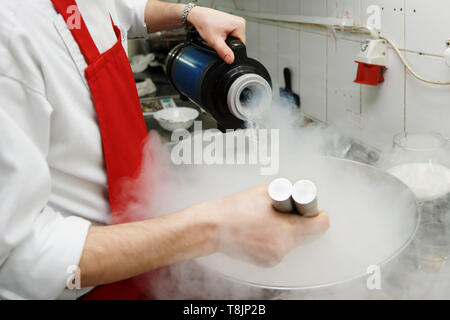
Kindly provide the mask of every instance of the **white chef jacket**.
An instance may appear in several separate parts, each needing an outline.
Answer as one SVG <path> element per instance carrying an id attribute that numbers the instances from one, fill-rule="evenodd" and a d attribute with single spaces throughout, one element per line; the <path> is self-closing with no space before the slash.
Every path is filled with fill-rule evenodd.
<path id="1" fill-rule="evenodd" d="M 107 194 L 107 181 L 102 150 L 101 139 L 94 106 L 84 75 L 86 63 L 76 43 L 61 16 L 57 14 L 50 0 L 0 0 L 0 298 L 11 299 L 54 299 L 59 297 L 76 298 L 81 292 L 65 290 L 67 280 L 80 259 L 88 229 L 91 224 L 109 224 L 111 219 Z M 81 13 L 100 52 L 110 49 L 117 41 L 110 19 L 110 14 L 123 33 L 122 41 L 126 43 L 126 35 L 134 37 L 144 36 L 147 31 L 144 16 L 147 0 L 77 0 Z"/>

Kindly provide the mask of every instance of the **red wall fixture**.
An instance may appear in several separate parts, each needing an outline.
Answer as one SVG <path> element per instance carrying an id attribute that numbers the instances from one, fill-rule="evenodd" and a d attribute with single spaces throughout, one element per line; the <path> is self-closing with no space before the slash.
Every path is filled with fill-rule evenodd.
<path id="1" fill-rule="evenodd" d="M 381 83 L 384 82 L 384 78 L 383 74 L 385 67 L 380 65 L 376 65 L 364 63 L 363 62 L 355 61 L 358 65 L 358 68 L 356 80 L 354 82 L 359 84 L 377 86 Z"/>

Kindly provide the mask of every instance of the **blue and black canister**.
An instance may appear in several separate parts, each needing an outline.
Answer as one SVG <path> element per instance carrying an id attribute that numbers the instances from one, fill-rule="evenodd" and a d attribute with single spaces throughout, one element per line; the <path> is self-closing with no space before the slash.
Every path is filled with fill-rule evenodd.
<path id="1" fill-rule="evenodd" d="M 257 109 L 269 107 L 272 100 L 271 78 L 265 67 L 256 60 L 247 57 L 246 46 L 238 39 L 230 37 L 225 41 L 235 54 L 235 62 L 230 65 L 224 62 L 213 49 L 204 42 L 196 32 L 191 32 L 188 36 L 188 40 L 172 49 L 168 56 L 166 63 L 166 72 L 173 86 L 177 89 L 179 93 L 207 111 L 214 117 L 222 129 L 234 129 L 243 128 L 246 122 Z"/>

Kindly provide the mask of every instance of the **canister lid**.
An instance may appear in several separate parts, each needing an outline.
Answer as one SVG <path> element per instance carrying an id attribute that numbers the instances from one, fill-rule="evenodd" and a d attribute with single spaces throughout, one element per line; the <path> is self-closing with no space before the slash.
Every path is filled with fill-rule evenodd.
<path id="1" fill-rule="evenodd" d="M 270 85 L 264 78 L 257 74 L 252 73 L 248 74 L 243 74 L 233 82 L 228 92 L 227 101 L 230 112 L 236 117 L 244 121 L 249 119 L 254 114 L 260 112 L 260 111 L 269 107 L 272 100 L 272 90 Z"/>

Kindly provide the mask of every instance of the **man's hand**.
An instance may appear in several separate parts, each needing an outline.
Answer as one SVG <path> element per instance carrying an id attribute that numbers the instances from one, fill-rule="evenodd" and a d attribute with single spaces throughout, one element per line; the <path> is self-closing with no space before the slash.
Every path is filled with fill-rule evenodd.
<path id="1" fill-rule="evenodd" d="M 246 25 L 245 19 L 209 8 L 201 7 L 198 6 L 193 8 L 187 17 L 188 22 L 195 26 L 200 35 L 212 48 L 216 50 L 219 55 L 225 62 L 229 64 L 233 63 L 235 58 L 233 52 L 225 42 L 228 36 L 232 36 L 238 38 L 245 43 Z"/>
<path id="2" fill-rule="evenodd" d="M 317 217 L 311 218 L 302 217 L 297 214 L 278 213 L 272 206 L 271 201 L 268 195 L 268 185 L 264 185 L 218 200 L 214 203 L 205 203 L 205 206 L 210 206 L 210 215 L 217 215 L 218 250 L 228 255 L 249 261 L 263 266 L 270 267 L 280 263 L 283 257 L 293 249 L 301 244 L 311 240 L 326 231 L 329 226 L 329 218 L 326 212 L 321 212 Z"/>
<path id="3" fill-rule="evenodd" d="M 263 185 L 222 199 L 210 201 L 195 205 L 173 214 L 154 219 L 119 225 L 91 227 L 88 234 L 79 267 L 82 272 L 82 286 L 86 287 L 119 281 L 171 264 L 211 254 L 219 251 L 264 266 L 273 266 L 279 263 L 286 254 L 297 246 L 321 234 L 328 229 L 329 223 L 328 215 L 322 211 L 316 218 L 304 218 L 295 214 L 278 213 L 273 208 L 267 191 L 269 186 Z"/>
<path id="4" fill-rule="evenodd" d="M 212 9 L 198 6 L 196 6 L 190 12 L 187 17 L 187 22 L 191 24 L 196 28 L 203 39 L 218 52 L 219 56 L 226 62 L 230 64 L 234 62 L 234 55 L 231 49 L 226 45 L 225 40 L 229 35 L 238 38 L 245 43 L 245 19 Z M 182 3 L 170 3 L 158 0 L 149 0 L 146 7 L 145 14 L 145 19 L 149 33 L 182 27 L 181 22 L 181 17 L 186 4 Z"/>

